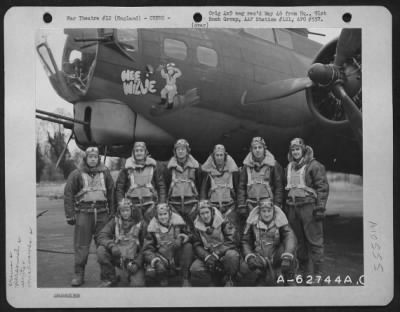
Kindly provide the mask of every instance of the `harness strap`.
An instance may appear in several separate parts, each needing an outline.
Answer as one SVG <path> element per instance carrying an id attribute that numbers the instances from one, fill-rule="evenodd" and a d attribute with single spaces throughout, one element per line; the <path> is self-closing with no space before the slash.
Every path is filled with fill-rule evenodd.
<path id="1" fill-rule="evenodd" d="M 293 188 L 297 188 L 302 189 L 309 193 L 316 198 L 317 198 L 317 194 L 315 190 L 305 184 L 305 175 L 306 165 L 305 165 L 301 168 L 297 171 L 299 171 L 300 183 L 297 185 L 293 185 L 292 182 L 292 176 L 293 164 L 291 161 L 288 166 L 287 175 L 287 180 L 288 182 L 285 188 L 287 190 L 289 190 Z M 294 200 L 295 202 L 295 198 L 291 198 Z"/>
<path id="2" fill-rule="evenodd" d="M 229 209 L 224 213 L 224 217 L 227 218 L 229 214 L 233 211 L 233 207 Z"/>
<path id="3" fill-rule="evenodd" d="M 107 212 L 108 210 L 109 209 L 105 207 L 103 208 L 94 208 L 96 207 L 90 208 L 83 208 L 79 207 L 75 209 L 76 212 L 89 213 L 98 213 Z"/>
<path id="4" fill-rule="evenodd" d="M 248 187 L 252 185 L 257 184 L 265 185 L 266 188 L 270 198 L 273 199 L 273 194 L 269 181 L 266 181 L 262 179 L 260 180 L 254 180 L 252 176 L 252 171 L 250 167 L 246 167 L 248 180 L 247 185 Z M 258 203 L 260 200 L 260 189 L 256 188 L 256 196 Z M 269 168 L 267 166 L 265 170 L 269 170 Z"/>
<path id="5" fill-rule="evenodd" d="M 249 186 L 255 184 L 264 184 L 269 185 L 269 182 L 261 179 L 262 180 L 254 180 L 252 175 L 252 171 L 250 167 L 246 167 L 248 180 L 247 185 Z M 265 175 L 265 172 L 264 173 Z"/>
<path id="6" fill-rule="evenodd" d="M 177 183 L 189 183 L 192 189 L 194 196 L 198 196 L 198 192 L 194 183 L 193 180 L 192 180 L 188 178 L 177 178 L 176 173 L 176 168 L 173 168 L 172 173 L 172 179 L 170 188 L 168 194 L 169 198 L 172 193 L 173 189 Z M 184 194 L 181 194 L 181 198 L 184 198 Z M 189 169 L 184 169 L 187 170 Z"/>
<path id="7" fill-rule="evenodd" d="M 120 242 L 119 241 L 120 235 L 120 227 L 121 225 L 120 220 L 116 215 L 115 218 L 115 225 L 116 223 L 115 229 L 115 233 L 116 243 Z"/>
<path id="8" fill-rule="evenodd" d="M 81 172 L 81 176 L 83 181 L 83 187 L 75 196 L 76 199 L 78 199 L 84 194 L 90 191 L 96 190 L 100 190 L 104 192 L 104 196 L 106 194 L 106 190 L 104 174 L 103 172 L 97 173 L 92 179 L 87 172 Z M 92 181 L 97 177 L 95 176 L 99 175 L 100 183 L 100 189 L 90 186 L 90 184 L 89 179 L 93 180 Z"/>

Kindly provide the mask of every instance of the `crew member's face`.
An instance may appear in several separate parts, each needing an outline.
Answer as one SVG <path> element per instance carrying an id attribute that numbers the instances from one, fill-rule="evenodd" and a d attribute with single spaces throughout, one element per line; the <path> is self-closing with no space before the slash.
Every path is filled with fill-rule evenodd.
<path id="1" fill-rule="evenodd" d="M 167 70 L 168 74 L 171 75 L 174 73 L 174 68 L 170 67 L 168 67 Z"/>
<path id="2" fill-rule="evenodd" d="M 199 213 L 200 215 L 200 217 L 203 222 L 203 223 L 208 224 L 211 222 L 212 215 L 211 214 L 211 210 L 208 208 L 202 208 Z"/>
<path id="3" fill-rule="evenodd" d="M 96 154 L 89 154 L 86 159 L 87 165 L 92 168 L 97 166 L 99 160 L 99 156 Z"/>
<path id="4" fill-rule="evenodd" d="M 263 207 L 262 209 L 261 207 L 260 214 L 261 218 L 264 222 L 268 223 L 273 220 L 274 208 L 272 207 Z"/>
<path id="5" fill-rule="evenodd" d="M 225 155 L 222 151 L 218 151 L 214 153 L 214 156 L 216 164 L 220 166 L 223 166 L 225 161 Z"/>
<path id="6" fill-rule="evenodd" d="M 157 213 L 157 217 L 160 223 L 165 224 L 163 225 L 168 225 L 169 221 L 169 212 L 167 211 L 158 211 Z"/>
<path id="7" fill-rule="evenodd" d="M 178 159 L 183 160 L 187 157 L 188 153 L 186 147 L 180 146 L 179 145 L 176 149 L 176 154 Z"/>
<path id="8" fill-rule="evenodd" d="M 129 207 L 121 207 L 120 210 L 120 214 L 123 220 L 128 220 L 131 216 L 131 208 Z"/>
<path id="9" fill-rule="evenodd" d="M 254 145 L 253 143 L 252 150 L 253 156 L 257 159 L 255 160 L 260 160 L 264 159 L 265 154 L 265 150 L 264 146 L 260 143 L 255 143 Z"/>
<path id="10" fill-rule="evenodd" d="M 292 156 L 294 160 L 298 160 L 302 158 L 302 148 L 299 146 L 295 146 L 291 148 L 291 150 Z"/>
<path id="11" fill-rule="evenodd" d="M 134 156 L 135 160 L 140 161 L 144 160 L 146 156 L 146 152 L 144 148 L 141 146 L 139 146 L 134 149 Z"/>

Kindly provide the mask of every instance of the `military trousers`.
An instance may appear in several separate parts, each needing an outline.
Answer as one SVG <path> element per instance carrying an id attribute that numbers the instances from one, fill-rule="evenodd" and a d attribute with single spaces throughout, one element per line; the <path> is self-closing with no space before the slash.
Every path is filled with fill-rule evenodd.
<path id="1" fill-rule="evenodd" d="M 126 268 L 121 267 L 120 257 L 116 257 L 112 256 L 111 252 L 103 246 L 99 246 L 97 249 L 97 260 L 100 265 L 101 269 L 101 281 L 109 281 L 113 282 L 117 280 L 118 275 L 119 282 L 118 286 L 142 287 L 146 285 L 145 284 L 144 271 L 142 267 L 135 273 L 128 272 Z"/>
<path id="2" fill-rule="evenodd" d="M 139 198 L 133 197 L 129 197 L 135 207 L 139 208 L 140 211 L 143 218 L 146 222 L 148 224 L 154 215 L 156 202 L 155 199 L 151 197 Z"/>
<path id="3" fill-rule="evenodd" d="M 172 210 L 179 214 L 184 220 L 190 230 L 193 230 L 194 226 L 193 223 L 198 213 L 198 202 L 197 198 L 191 197 L 186 197 L 182 199 L 183 198 L 172 197 L 167 203 L 171 206 Z"/>
<path id="4" fill-rule="evenodd" d="M 211 202 L 213 206 L 214 206 L 222 213 L 224 217 L 232 223 L 236 227 L 238 227 L 238 222 L 237 211 L 236 205 L 234 201 L 230 202 L 224 202 L 220 204 L 220 203 L 215 202 Z"/>
<path id="5" fill-rule="evenodd" d="M 81 211 L 77 211 L 76 216 L 76 221 L 74 229 L 74 270 L 76 274 L 83 274 L 88 260 L 89 250 L 93 237 L 97 248 L 97 237 L 100 231 L 104 226 L 107 222 L 109 217 L 108 213 L 105 211 L 96 214 L 92 212 L 86 212 L 83 210 Z"/>
<path id="6" fill-rule="evenodd" d="M 315 207 L 315 203 L 305 203 L 299 204 L 287 203 L 286 208 L 290 225 L 294 231 L 298 241 L 297 255 L 299 262 L 299 268 L 302 274 L 310 274 L 322 275 L 323 271 L 324 253 L 323 225 L 323 221 L 315 220 L 313 213 Z"/>
<path id="7" fill-rule="evenodd" d="M 214 272 L 209 271 L 204 260 L 196 259 L 191 266 L 190 270 L 191 276 L 191 282 L 193 286 L 218 286 L 223 285 L 223 278 L 226 277 L 236 278 L 236 276 L 239 270 L 239 261 L 240 257 L 238 251 L 230 249 L 221 257 L 217 266 L 217 270 Z"/>
<path id="8" fill-rule="evenodd" d="M 160 283 L 160 281 L 173 277 L 179 276 L 184 279 L 189 279 L 189 269 L 192 263 L 193 259 L 193 249 L 191 243 L 188 242 L 184 244 L 179 248 L 172 253 L 173 257 L 171 259 L 167 259 L 164 255 L 156 253 L 156 257 L 158 256 L 166 267 L 167 271 L 161 274 L 157 272 L 154 268 L 149 265 L 147 265 L 145 273 L 147 281 L 148 279 L 150 284 L 154 285 Z"/>
<path id="9" fill-rule="evenodd" d="M 264 264 L 259 268 L 253 271 L 251 271 L 244 259 L 241 259 L 240 266 L 240 274 L 242 278 L 243 286 L 271 286 L 276 285 L 279 277 L 282 273 L 285 283 L 289 278 L 293 278 L 297 263 L 295 257 L 291 262 L 290 266 L 287 272 L 282 272 L 281 267 L 282 260 L 281 257 L 284 251 L 283 246 L 281 245 L 277 248 L 270 249 L 270 253 L 262 255 L 256 252 L 255 251 L 255 255 L 258 261 L 256 262 Z"/>

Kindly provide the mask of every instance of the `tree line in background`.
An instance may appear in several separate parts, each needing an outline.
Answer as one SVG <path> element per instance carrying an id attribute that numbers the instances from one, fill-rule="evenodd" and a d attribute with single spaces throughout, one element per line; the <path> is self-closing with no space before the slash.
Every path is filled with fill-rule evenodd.
<path id="1" fill-rule="evenodd" d="M 61 181 L 65 181 L 70 173 L 76 168 L 77 168 L 84 155 L 84 152 L 78 148 L 73 140 L 71 140 L 67 149 L 62 158 L 60 159 L 58 167 L 56 169 L 56 163 L 67 144 L 67 140 L 71 133 L 71 131 L 66 129 L 61 125 L 56 124 L 45 121 L 37 121 L 36 130 L 37 137 L 36 150 L 36 181 L 37 183 L 45 181 L 52 182 Z M 106 157 L 106 166 L 112 171 L 119 170 L 124 164 L 124 159 L 116 157 Z M 57 112 L 66 116 L 65 112 Z M 103 157 L 101 161 L 105 161 Z"/>
<path id="2" fill-rule="evenodd" d="M 56 181 L 65 181 L 70 173 L 78 166 L 83 157 L 84 152 L 78 148 L 72 139 L 65 153 L 61 159 L 58 168 L 56 168 L 56 163 L 60 156 L 66 145 L 66 141 L 72 132 L 66 129 L 61 125 L 45 121 L 37 121 L 36 130 L 37 139 L 36 150 L 36 182 L 47 181 L 53 182 Z M 362 177 L 354 175 L 348 174 L 328 172 L 328 179 L 330 183 L 340 182 L 344 182 L 358 185 L 362 185 Z M 117 157 L 106 157 L 105 163 L 110 171 L 119 171 L 125 165 L 125 159 Z M 57 109 L 56 112 L 62 115 L 72 117 L 72 116 L 63 110 Z"/>
<path id="3" fill-rule="evenodd" d="M 41 142 L 37 142 L 36 147 L 36 182 L 45 181 L 56 181 L 65 180 L 68 176 L 77 166 L 80 158 L 80 154 L 79 150 L 73 153 L 72 154 L 68 148 L 59 162 L 58 168 L 56 168 L 56 164 L 66 145 L 64 132 L 64 128 L 60 125 L 59 129 L 53 132 L 47 130 L 47 138 Z"/>

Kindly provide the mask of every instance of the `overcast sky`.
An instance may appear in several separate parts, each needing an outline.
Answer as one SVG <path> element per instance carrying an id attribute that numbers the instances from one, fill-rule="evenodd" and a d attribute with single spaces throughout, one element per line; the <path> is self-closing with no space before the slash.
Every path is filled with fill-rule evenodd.
<path id="1" fill-rule="evenodd" d="M 73 109 L 73 105 L 65 101 L 57 95 L 50 83 L 46 75 L 38 56 L 36 59 L 37 67 L 36 76 L 37 74 L 36 101 L 36 108 L 54 112 L 57 108 L 61 108 L 72 115 Z M 53 52 L 55 58 L 60 66 L 63 46 L 65 41 L 65 36 L 61 30 L 51 30 L 51 34 L 47 36 L 48 43 Z M 338 36 L 341 29 L 337 28 L 309 28 L 311 32 L 326 34 L 325 37 L 313 35 L 310 36 L 310 38 L 323 44 Z M 38 40 L 40 40 L 41 35 L 38 35 Z"/>

